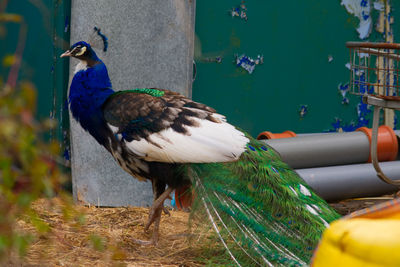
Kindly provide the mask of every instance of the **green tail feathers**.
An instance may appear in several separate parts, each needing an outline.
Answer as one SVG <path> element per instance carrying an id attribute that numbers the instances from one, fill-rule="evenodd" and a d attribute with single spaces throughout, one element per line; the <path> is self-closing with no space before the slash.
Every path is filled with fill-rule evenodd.
<path id="1" fill-rule="evenodd" d="M 190 164 L 185 167 L 192 180 L 198 203 L 205 211 L 213 226 L 233 260 L 239 265 L 246 265 L 251 264 L 264 266 L 269 265 L 300 266 L 308 263 L 323 231 L 330 222 L 340 217 L 338 214 L 329 207 L 327 203 L 315 194 L 293 170 L 284 163 L 273 149 L 248 136 L 251 141 L 239 161 L 231 163 L 197 164 Z"/>

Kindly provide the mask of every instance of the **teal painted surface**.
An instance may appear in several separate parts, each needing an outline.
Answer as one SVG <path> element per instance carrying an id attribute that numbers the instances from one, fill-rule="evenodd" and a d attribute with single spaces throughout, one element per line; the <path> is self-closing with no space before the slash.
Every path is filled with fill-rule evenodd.
<path id="1" fill-rule="evenodd" d="M 52 117 L 59 121 L 59 126 L 50 134 L 55 138 L 62 140 L 64 130 L 67 126 L 67 112 L 63 104 L 65 99 L 68 82 L 68 61 L 59 59 L 60 53 L 69 46 L 69 23 L 70 1 L 52 0 L 43 0 L 17 1 L 9 1 L 4 12 L 22 15 L 28 27 L 26 42 L 19 74 L 18 81 L 31 81 L 35 86 L 38 93 L 38 97 L 36 117 L 40 119 Z M 15 23 L 1 23 L 0 59 L 8 55 L 13 54 L 18 43 L 18 37 L 20 25 Z M 0 70 L 1 78 L 6 81 L 10 68 L 1 65 Z"/>
<path id="2" fill-rule="evenodd" d="M 228 11 L 242 2 L 229 0 L 219 1 L 203 0 L 196 3 L 196 32 L 197 36 L 195 58 L 197 66 L 197 76 L 193 86 L 193 97 L 196 101 L 203 102 L 217 109 L 220 113 L 225 114 L 230 122 L 256 135 L 265 130 L 276 132 L 292 130 L 298 133 L 317 132 L 333 129 L 332 123 L 338 118 L 342 119 L 345 123 L 356 122 L 358 97 L 350 96 L 350 105 L 343 105 L 341 96 L 338 91 L 338 85 L 349 82 L 349 70 L 344 66 L 349 60 L 349 53 L 345 45 L 345 41 L 359 41 L 356 29 L 359 20 L 348 13 L 339 1 L 319 1 L 315 0 L 299 1 L 295 0 L 279 1 L 264 1 L 260 0 L 246 1 L 248 21 L 246 22 L 236 17 L 232 18 Z M 251 75 L 233 63 L 235 54 L 241 55 L 243 53 L 253 58 L 260 54 L 264 55 L 264 64 L 257 66 Z M 301 119 L 298 112 L 301 105 L 308 105 L 308 113 Z M 223 56 L 222 63 L 204 62 L 216 56 Z M 369 40 L 381 42 L 382 36 L 373 32 Z M 400 6 L 396 3 L 395 23 Z M 333 62 L 328 62 L 328 55 L 333 56 Z M 373 9 L 373 17 L 379 13 Z M 397 29 L 394 24 L 396 38 Z"/>

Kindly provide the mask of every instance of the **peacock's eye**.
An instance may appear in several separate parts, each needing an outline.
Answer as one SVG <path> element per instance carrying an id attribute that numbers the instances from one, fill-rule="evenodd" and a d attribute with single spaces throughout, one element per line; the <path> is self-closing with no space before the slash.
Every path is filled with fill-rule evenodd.
<path id="1" fill-rule="evenodd" d="M 76 48 L 77 52 L 76 52 L 75 56 L 81 56 L 86 52 L 87 48 L 87 47 L 82 45 L 78 45 Z"/>

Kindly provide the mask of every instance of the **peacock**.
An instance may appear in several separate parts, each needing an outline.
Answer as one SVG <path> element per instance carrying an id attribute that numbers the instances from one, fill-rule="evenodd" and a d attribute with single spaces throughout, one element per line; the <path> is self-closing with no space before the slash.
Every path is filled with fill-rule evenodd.
<path id="1" fill-rule="evenodd" d="M 300 266 L 308 263 L 323 230 L 339 216 L 326 202 L 316 195 L 292 169 L 280 159 L 279 154 L 270 147 L 254 139 L 250 135 L 228 123 L 223 115 L 219 114 L 212 108 L 169 90 L 153 88 L 140 88 L 122 91 L 114 91 L 105 65 L 98 57 L 90 44 L 81 41 L 72 45 L 61 57 L 73 57 L 79 60 L 70 87 L 68 99 L 69 107 L 73 118 L 109 152 L 123 169 L 138 180 L 151 180 L 154 198 L 147 222 L 144 226 L 145 232 L 154 224 L 151 240 L 134 240 L 143 245 L 156 245 L 159 239 L 158 233 L 162 211 L 168 212 L 164 207 L 164 201 L 174 190 L 190 186 L 197 201 L 230 257 L 238 265 L 283 266 Z"/>

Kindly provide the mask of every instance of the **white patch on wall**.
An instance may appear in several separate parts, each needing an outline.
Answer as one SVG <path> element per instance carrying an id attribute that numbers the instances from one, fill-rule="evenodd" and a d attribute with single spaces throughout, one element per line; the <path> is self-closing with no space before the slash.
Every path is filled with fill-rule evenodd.
<path id="1" fill-rule="evenodd" d="M 358 52 L 359 57 L 362 58 L 366 58 L 370 56 L 370 54 L 368 53 Z"/>
<path id="2" fill-rule="evenodd" d="M 384 6 L 384 2 L 381 1 L 377 1 L 373 3 L 374 7 L 374 9 L 375 9 L 379 11 L 384 11 L 385 5 Z"/>
<path id="3" fill-rule="evenodd" d="M 341 3 L 346 9 L 348 13 L 352 14 L 357 17 L 360 21 L 359 26 L 356 31 L 359 33 L 359 39 L 363 39 L 367 38 L 370 34 L 372 29 L 372 20 L 370 14 L 371 8 L 370 1 L 368 0 L 342 0 Z"/>

